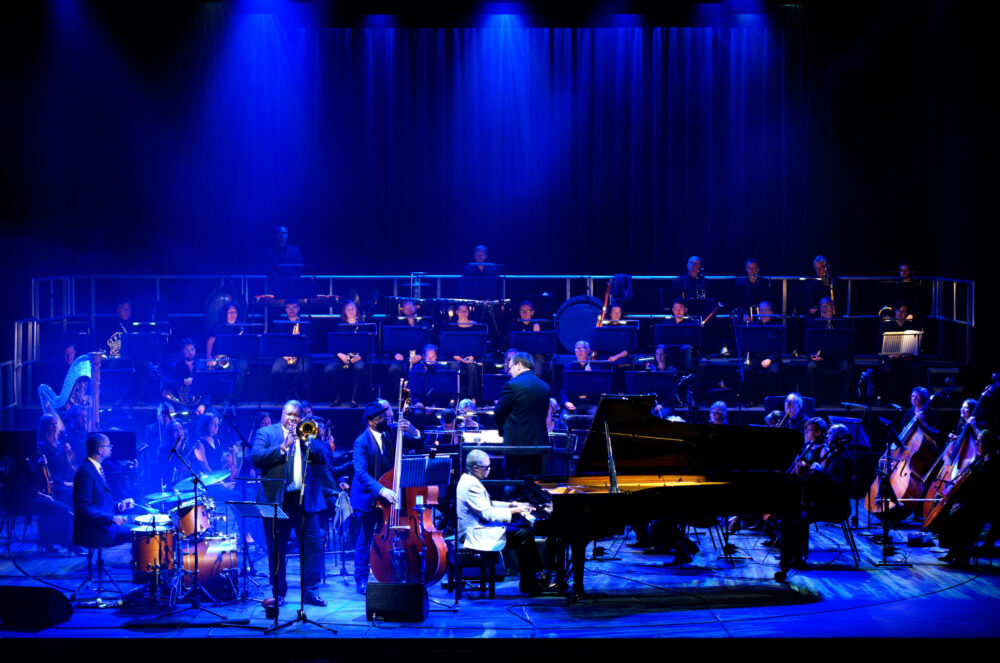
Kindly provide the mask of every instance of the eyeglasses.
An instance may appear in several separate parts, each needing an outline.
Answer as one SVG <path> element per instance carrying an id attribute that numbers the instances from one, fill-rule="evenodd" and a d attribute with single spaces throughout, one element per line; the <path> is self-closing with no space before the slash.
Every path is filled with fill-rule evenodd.
<path id="1" fill-rule="evenodd" d="M 490 471 L 491 467 L 490 465 L 483 466 L 481 465 L 474 465 L 474 469 L 478 469 L 484 471 Z"/>

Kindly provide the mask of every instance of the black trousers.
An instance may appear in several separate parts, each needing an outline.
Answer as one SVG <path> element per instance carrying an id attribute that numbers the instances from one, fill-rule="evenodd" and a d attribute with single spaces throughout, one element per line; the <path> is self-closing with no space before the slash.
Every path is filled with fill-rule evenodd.
<path id="1" fill-rule="evenodd" d="M 383 511 L 377 508 L 367 511 L 353 511 L 353 517 L 357 520 L 358 526 L 357 538 L 355 543 L 354 570 L 355 580 L 359 582 L 367 582 L 370 571 L 370 556 L 376 527 L 383 517 Z"/>
<path id="2" fill-rule="evenodd" d="M 286 570 L 287 564 L 287 546 L 293 528 L 303 556 L 303 590 L 316 592 L 321 582 L 320 564 L 323 564 L 321 533 L 317 513 L 306 513 L 303 527 L 302 510 L 299 504 L 299 491 L 285 493 L 282 509 L 289 517 L 288 519 L 263 519 L 269 556 L 270 584 L 277 589 L 278 597 L 284 597 L 287 592 Z"/>

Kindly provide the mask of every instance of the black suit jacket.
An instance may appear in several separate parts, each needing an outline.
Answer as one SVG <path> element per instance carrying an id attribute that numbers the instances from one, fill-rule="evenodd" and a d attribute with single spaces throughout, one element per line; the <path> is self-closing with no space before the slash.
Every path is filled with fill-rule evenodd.
<path id="1" fill-rule="evenodd" d="M 112 502 L 112 491 L 107 482 L 102 479 L 97 469 L 89 459 L 84 459 L 74 477 L 73 485 L 74 507 L 74 544 L 88 548 L 109 547 L 113 544 L 113 535 L 110 529 L 115 515 L 115 508 Z"/>
<path id="2" fill-rule="evenodd" d="M 375 506 L 377 497 L 383 487 L 379 482 L 382 475 L 393 467 L 395 456 L 395 438 L 390 430 L 383 430 L 383 440 L 384 448 L 381 452 L 370 429 L 366 426 L 365 430 L 355 439 L 353 447 L 353 457 L 354 475 L 350 491 L 351 508 L 360 512 L 371 511 Z"/>
<path id="3" fill-rule="evenodd" d="M 546 420 L 548 412 L 550 388 L 546 383 L 530 372 L 524 372 L 504 385 L 494 411 L 497 428 L 501 430 L 505 445 L 534 446 L 548 445 L 549 441 Z M 518 450 L 506 449 L 504 453 L 509 455 L 530 454 L 537 454 L 537 451 L 518 452 Z"/>
<path id="4" fill-rule="evenodd" d="M 251 459 L 255 466 L 259 468 L 263 479 L 272 479 L 272 481 L 262 481 L 262 491 L 266 501 L 272 503 L 281 502 L 285 485 L 290 480 L 291 464 L 291 454 L 283 454 L 280 449 L 285 437 L 284 431 L 279 422 L 258 430 L 254 438 L 251 453 Z M 325 504 L 320 477 L 321 468 L 311 467 L 306 473 L 305 492 L 303 505 L 306 513 L 314 513 L 324 510 Z M 315 440 L 310 444 L 311 450 L 309 458 L 311 466 L 322 465 L 328 461 L 328 446 Z"/>

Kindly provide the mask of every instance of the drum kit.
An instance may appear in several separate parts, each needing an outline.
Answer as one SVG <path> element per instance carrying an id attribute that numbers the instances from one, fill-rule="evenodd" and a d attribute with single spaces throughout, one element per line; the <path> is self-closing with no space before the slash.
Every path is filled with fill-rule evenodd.
<path id="1" fill-rule="evenodd" d="M 225 515 L 218 510 L 212 497 L 200 495 L 195 500 L 194 478 L 187 478 L 174 485 L 173 489 L 145 496 L 147 515 L 136 516 L 132 530 L 132 566 L 134 583 L 148 586 L 150 599 L 154 602 L 164 599 L 164 593 L 169 606 L 183 598 L 181 593 L 192 589 L 197 568 L 197 583 L 215 603 L 217 596 L 227 601 L 238 597 L 237 582 L 239 573 L 237 536 L 230 536 L 224 531 Z M 206 487 L 223 483 L 230 477 L 230 471 L 223 470 L 199 475 L 200 482 Z"/>

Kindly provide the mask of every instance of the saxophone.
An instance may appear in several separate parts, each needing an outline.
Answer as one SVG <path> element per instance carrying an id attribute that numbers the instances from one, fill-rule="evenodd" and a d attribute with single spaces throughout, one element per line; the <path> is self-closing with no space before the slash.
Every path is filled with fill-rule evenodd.
<path id="1" fill-rule="evenodd" d="M 117 331 L 107 340 L 108 352 L 108 358 L 121 358 L 122 335 L 122 331 Z"/>

